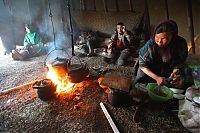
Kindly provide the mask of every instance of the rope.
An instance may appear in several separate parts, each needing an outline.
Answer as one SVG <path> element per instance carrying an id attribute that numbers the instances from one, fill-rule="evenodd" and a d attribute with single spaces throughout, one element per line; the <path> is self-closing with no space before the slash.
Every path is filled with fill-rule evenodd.
<path id="1" fill-rule="evenodd" d="M 51 5 L 50 0 L 48 0 L 49 16 L 51 21 L 53 35 L 54 49 L 48 53 L 44 61 L 44 66 L 46 66 L 46 61 L 48 57 L 53 51 L 57 50 L 56 44 L 55 41 L 55 32 L 53 20 L 53 17 L 51 9 Z"/>
<path id="2" fill-rule="evenodd" d="M 4 7 L 5 6 L 8 10 L 8 12 L 12 15 L 13 15 L 13 11 L 11 1 L 9 0 L 3 0 Z"/>
<path id="3" fill-rule="evenodd" d="M 70 57 L 70 56 L 66 50 L 62 49 L 58 49 L 56 45 L 55 38 L 55 33 L 53 19 L 52 20 L 53 17 L 51 9 L 51 5 L 50 0 L 48 0 L 49 14 L 50 19 L 51 17 L 50 21 L 51 19 L 52 30 L 53 34 L 54 48 L 53 50 L 48 53 L 44 61 L 44 67 L 46 65 L 46 61 L 48 57 L 53 51 L 60 50 L 65 51 L 69 57 Z M 72 48 L 73 46 L 73 31 L 71 23 L 71 16 L 70 9 L 69 0 L 68 1 L 68 5 L 70 17 L 70 26 L 71 30 L 72 42 Z M 72 57 L 74 54 L 72 49 L 72 51 Z"/>

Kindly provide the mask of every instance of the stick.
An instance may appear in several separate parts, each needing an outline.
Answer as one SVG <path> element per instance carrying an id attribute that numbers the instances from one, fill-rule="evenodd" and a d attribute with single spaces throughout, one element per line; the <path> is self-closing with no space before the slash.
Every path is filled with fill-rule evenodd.
<path id="1" fill-rule="evenodd" d="M 37 81 L 40 81 L 38 80 L 34 80 L 36 81 L 32 81 L 28 83 L 22 85 L 12 88 L 6 90 L 0 91 L 0 96 L 3 95 L 10 93 L 14 91 L 16 91 L 22 89 L 22 88 L 27 86 L 32 85 Z"/>
<path id="2" fill-rule="evenodd" d="M 190 36 L 192 47 L 192 53 L 195 54 L 195 49 L 194 34 L 194 29 L 193 20 L 192 5 L 192 1 L 188 0 L 187 1 L 187 3 L 188 7 L 187 5 L 188 13 L 188 24 L 190 31 Z"/>
<path id="3" fill-rule="evenodd" d="M 100 105 L 108 121 L 114 132 L 115 133 L 120 133 L 113 121 L 107 110 L 102 102 L 101 101 Z"/>

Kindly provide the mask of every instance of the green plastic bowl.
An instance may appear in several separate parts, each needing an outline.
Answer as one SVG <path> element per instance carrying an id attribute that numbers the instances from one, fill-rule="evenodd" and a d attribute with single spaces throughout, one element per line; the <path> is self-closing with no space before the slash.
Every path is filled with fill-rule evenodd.
<path id="1" fill-rule="evenodd" d="M 173 98 L 173 91 L 172 91 L 166 86 L 161 86 L 161 89 L 164 89 L 165 91 L 166 96 L 162 96 L 155 93 L 155 88 L 158 86 L 157 83 L 148 83 L 147 88 L 148 94 L 151 99 L 155 101 L 160 103 L 165 102 Z"/>

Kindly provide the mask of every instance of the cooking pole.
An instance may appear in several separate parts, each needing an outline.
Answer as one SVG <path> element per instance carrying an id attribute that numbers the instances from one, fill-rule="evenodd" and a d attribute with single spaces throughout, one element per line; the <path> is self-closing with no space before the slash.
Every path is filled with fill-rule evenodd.
<path id="1" fill-rule="evenodd" d="M 67 0 L 67 5 L 69 14 L 69 18 L 70 32 L 71 36 L 72 50 L 72 56 L 76 55 L 74 53 L 74 49 L 73 36 L 73 32 L 72 21 L 70 7 L 71 9 L 70 0 Z"/>

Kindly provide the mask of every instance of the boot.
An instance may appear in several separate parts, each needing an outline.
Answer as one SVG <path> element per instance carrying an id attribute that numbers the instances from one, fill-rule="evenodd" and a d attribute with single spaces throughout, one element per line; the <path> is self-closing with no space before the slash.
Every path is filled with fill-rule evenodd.
<path id="1" fill-rule="evenodd" d="M 12 50 L 12 56 L 13 60 L 24 60 L 25 58 L 28 54 L 26 51 L 24 51 L 21 53 L 20 53 L 16 50 Z"/>

